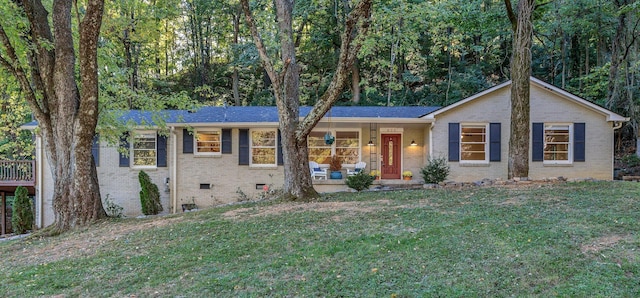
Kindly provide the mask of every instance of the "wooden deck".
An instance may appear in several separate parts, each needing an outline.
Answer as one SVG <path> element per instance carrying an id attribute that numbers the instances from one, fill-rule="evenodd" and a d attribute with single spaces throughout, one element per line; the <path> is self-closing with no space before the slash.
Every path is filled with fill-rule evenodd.
<path id="1" fill-rule="evenodd" d="M 35 180 L 35 160 L 20 160 L 16 161 L 8 160 L 0 160 L 0 187 L 35 186 L 36 181 Z"/>

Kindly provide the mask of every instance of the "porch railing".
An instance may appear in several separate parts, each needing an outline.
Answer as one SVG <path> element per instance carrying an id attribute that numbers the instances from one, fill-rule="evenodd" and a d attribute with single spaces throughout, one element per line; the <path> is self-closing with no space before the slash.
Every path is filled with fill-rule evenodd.
<path id="1" fill-rule="evenodd" d="M 0 160 L 0 185 L 19 186 L 27 186 L 35 184 L 35 160 L 20 160 L 16 161 L 10 160 Z"/>

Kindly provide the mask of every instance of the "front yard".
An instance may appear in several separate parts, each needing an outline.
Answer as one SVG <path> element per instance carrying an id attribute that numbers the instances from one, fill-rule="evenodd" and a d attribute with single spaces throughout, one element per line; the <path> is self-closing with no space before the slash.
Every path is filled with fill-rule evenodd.
<path id="1" fill-rule="evenodd" d="M 591 182 L 455 189 L 441 189 L 333 194 L 313 203 L 274 202 L 231 206 L 171 216 L 136 219 L 112 220 L 53 238 L 32 238 L 0 242 L 0 294 L 13 297 L 62 295 L 67 296 L 185 296 L 189 297 L 220 296 L 234 297 L 241 296 L 413 297 L 420 296 L 640 296 L 640 206 L 639 202 L 640 182 Z"/>

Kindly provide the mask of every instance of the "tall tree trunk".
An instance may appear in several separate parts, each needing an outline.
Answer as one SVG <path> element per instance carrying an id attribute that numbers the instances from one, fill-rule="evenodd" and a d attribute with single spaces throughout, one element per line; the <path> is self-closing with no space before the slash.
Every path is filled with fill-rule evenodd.
<path id="1" fill-rule="evenodd" d="M 104 0 L 87 0 L 84 18 L 79 23 L 79 68 L 81 89 L 77 87 L 75 74 L 76 62 L 71 16 L 72 1 L 55 1 L 53 5 L 52 18 L 53 31 L 49 25 L 48 12 L 39 0 L 22 0 L 22 5 L 31 27 L 29 40 L 47 41 L 32 44 L 29 62 L 31 76 L 26 75 L 26 67 L 20 65 L 13 45 L 6 34 L 4 28 L 0 27 L 0 39 L 7 51 L 0 57 L 0 64 L 13 73 L 20 83 L 23 92 L 39 124 L 47 158 L 52 172 L 54 188 L 52 197 L 55 219 L 52 233 L 61 232 L 75 226 L 88 224 L 106 215 L 102 207 L 96 170 L 91 153 L 92 142 L 98 117 L 97 45 L 102 19 Z"/>
<path id="2" fill-rule="evenodd" d="M 359 65 L 357 58 L 356 58 L 352 66 L 352 75 L 351 73 L 352 81 L 351 85 L 352 97 L 352 101 L 354 104 L 358 104 L 360 102 L 361 96 L 360 78 Z"/>
<path id="3" fill-rule="evenodd" d="M 278 72 L 271 61 L 253 18 L 249 5 L 248 0 L 241 0 L 247 23 L 261 58 L 266 72 L 271 82 L 279 113 L 280 126 L 284 163 L 284 193 L 290 199 L 309 199 L 317 196 L 317 192 L 314 190 L 308 166 L 308 159 L 307 138 L 312 129 L 326 113 L 341 94 L 348 81 L 349 71 L 360 47 L 358 43 L 353 42 L 357 33 L 366 34 L 371 8 L 371 0 L 361 0 L 349 15 L 342 36 L 342 44 L 337 67 L 332 80 L 327 90 L 320 98 L 306 117 L 300 123 L 299 116 L 299 86 L 300 68 L 297 64 L 292 26 L 294 2 L 290 0 L 275 0 L 280 43 L 282 69 Z"/>
<path id="4" fill-rule="evenodd" d="M 239 93 L 239 74 L 238 67 L 236 64 L 233 68 L 232 81 L 232 88 L 234 101 L 236 106 L 241 106 L 241 101 Z M 236 47 L 239 43 L 240 19 L 241 12 L 241 8 L 239 6 L 237 12 L 233 16 L 233 26 L 234 30 L 233 35 L 233 42 Z"/>
<path id="5" fill-rule="evenodd" d="M 511 21 L 513 30 L 513 46 L 511 62 L 511 126 L 509 146 L 508 169 L 508 178 L 521 177 L 528 177 L 529 171 L 529 149 L 530 95 L 530 80 L 532 59 L 531 55 L 532 35 L 533 31 L 532 20 L 535 4 L 535 0 L 519 0 L 518 5 L 517 17 L 512 11 L 510 0 L 505 0 L 508 16 Z"/>

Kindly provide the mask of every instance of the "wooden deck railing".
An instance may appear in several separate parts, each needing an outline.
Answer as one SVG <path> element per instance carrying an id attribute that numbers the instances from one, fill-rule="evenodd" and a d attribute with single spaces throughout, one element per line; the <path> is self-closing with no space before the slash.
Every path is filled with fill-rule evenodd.
<path id="1" fill-rule="evenodd" d="M 0 185 L 11 186 L 31 186 L 35 185 L 35 160 L 22 160 L 16 161 L 4 160 L 0 160 Z"/>

